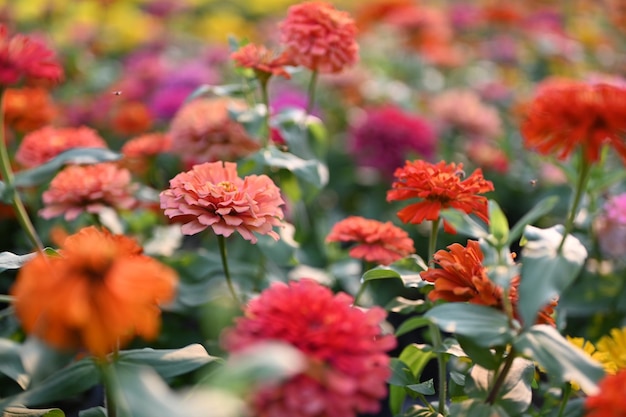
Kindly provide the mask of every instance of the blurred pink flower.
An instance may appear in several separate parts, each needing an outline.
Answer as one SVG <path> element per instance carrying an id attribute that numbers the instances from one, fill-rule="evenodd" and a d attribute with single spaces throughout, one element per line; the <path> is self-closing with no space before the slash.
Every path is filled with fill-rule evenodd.
<path id="1" fill-rule="evenodd" d="M 119 167 L 113 163 L 101 163 L 93 165 L 71 165 L 59 172 L 52 180 L 47 191 L 42 194 L 44 208 L 39 211 L 40 216 L 47 219 L 63 215 L 66 220 L 70 221 L 76 219 L 82 212 L 97 213 L 108 206 L 116 209 L 130 209 L 137 203 L 133 196 L 134 188 L 131 183 L 131 175 L 129 171 Z"/>
<path id="2" fill-rule="evenodd" d="M 103 138 L 93 129 L 86 127 L 77 127 L 58 128 L 50 126 L 47 126 L 25 135 L 17 150 L 15 157 L 16 161 L 25 168 L 32 168 L 45 163 L 52 159 L 61 153 L 74 148 L 107 148 L 107 145 Z"/>
<path id="3" fill-rule="evenodd" d="M 337 10 L 330 3 L 315 1 L 309 1 L 289 7 L 286 19 L 280 24 L 281 36 L 281 41 L 285 46 L 286 54 L 294 63 L 322 73 L 335 73 L 355 64 L 358 60 L 358 53 L 359 49 L 356 39 L 357 28 L 353 19 L 347 12 Z"/>
<path id="4" fill-rule="evenodd" d="M 626 193 L 621 193 L 623 194 L 616 195 L 610 198 L 606 203 L 604 207 L 605 212 L 608 219 L 613 222 L 617 223 L 621 225 L 626 226 Z"/>
<path id="5" fill-rule="evenodd" d="M 171 147 L 171 138 L 168 134 L 160 133 L 148 133 L 133 138 L 124 144 L 121 151 L 124 157 L 124 165 L 133 172 L 139 173 L 143 173 L 148 169 L 150 159 L 162 153 L 168 152 Z"/>
<path id="6" fill-rule="evenodd" d="M 280 207 L 284 202 L 280 195 L 280 190 L 267 175 L 252 175 L 241 178 L 237 176 L 237 167 L 235 163 L 218 161 L 194 166 L 191 171 L 180 173 L 170 181 L 170 188 L 160 194 L 161 207 L 166 215 L 173 220 L 184 223 L 182 227 L 183 234 L 192 235 L 211 227 L 215 234 L 228 237 L 236 231 L 245 239 L 257 243 L 257 237 L 252 233 L 266 234 L 278 241 L 279 236 L 272 228 L 280 225 L 284 215 Z"/>
<path id="7" fill-rule="evenodd" d="M 225 330 L 221 343 L 231 353 L 250 347 L 259 342 L 274 340 L 288 343 L 301 351 L 308 359 L 308 369 L 282 383 L 259 386 L 252 396 L 251 401 L 255 415 L 305 417 L 317 416 L 336 417 L 353 417 L 358 413 L 376 413 L 380 407 L 380 400 L 386 396 L 386 380 L 390 375 L 389 358 L 385 352 L 395 347 L 396 343 L 394 336 L 382 334 L 380 325 L 386 314 L 384 310 L 378 307 L 365 310 L 352 306 L 353 298 L 344 293 L 333 294 L 331 290 L 312 280 L 305 279 L 288 283 L 275 283 L 250 302 L 244 312 L 244 317 L 236 319 L 236 327 Z"/>
<path id="8" fill-rule="evenodd" d="M 626 253 L 626 192 L 612 197 L 605 203 L 603 210 L 593 222 L 593 226 L 594 232 L 597 237 L 601 252 L 606 257 L 614 259 L 622 259 Z"/>

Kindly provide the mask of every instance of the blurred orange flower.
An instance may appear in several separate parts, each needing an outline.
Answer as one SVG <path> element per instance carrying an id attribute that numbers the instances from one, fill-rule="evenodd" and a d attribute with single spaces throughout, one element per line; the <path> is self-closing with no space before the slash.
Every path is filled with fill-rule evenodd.
<path id="1" fill-rule="evenodd" d="M 169 133 L 172 138 L 172 152 L 181 156 L 184 162 L 190 165 L 206 162 L 225 161 L 233 161 L 251 154 L 260 148 L 260 144 L 249 136 L 242 125 L 229 117 L 229 108 L 240 110 L 245 109 L 245 104 L 240 101 L 220 97 L 197 99 L 185 104 L 176 114 L 171 123 Z"/>
<path id="2" fill-rule="evenodd" d="M 54 52 L 38 40 L 21 34 L 17 34 L 9 36 L 8 29 L 4 24 L 0 24 L 0 85 L 9 85 L 17 83 L 23 76 L 27 77 L 40 79 L 53 82 L 57 82 L 61 80 L 63 76 L 63 69 L 54 57 Z"/>
<path id="3" fill-rule="evenodd" d="M 527 108 L 521 130 L 526 146 L 542 154 L 555 156 L 563 161 L 578 147 L 582 148 L 585 159 L 590 163 L 598 160 L 602 146 L 607 143 L 614 148 L 626 164 L 626 141 L 622 135 L 626 128 L 626 106 L 623 105 L 626 100 L 626 89 L 611 85 L 599 83 L 595 84 L 560 79 L 556 81 L 548 81 L 546 86 L 538 85 L 538 92 Z"/>
<path id="4" fill-rule="evenodd" d="M 309 1 L 289 7 L 286 19 L 280 23 L 281 41 L 285 46 L 287 55 L 294 63 L 322 73 L 334 73 L 339 72 L 355 64 L 358 60 L 359 47 L 355 40 L 357 31 L 356 25 L 349 13 L 335 9 L 330 3 L 314 1 Z"/>
<path id="5" fill-rule="evenodd" d="M 589 396 L 585 401 L 585 417 L 620 417 L 626 415 L 625 387 L 626 385 L 626 369 L 614 375 L 607 375 L 598 383 L 598 392 L 594 395 Z"/>
<path id="6" fill-rule="evenodd" d="M 280 225 L 284 215 L 280 207 L 284 202 L 280 195 L 280 190 L 267 175 L 251 175 L 241 179 L 237 174 L 237 167 L 235 163 L 218 161 L 194 166 L 191 171 L 180 173 L 170 181 L 170 188 L 160 194 L 161 207 L 169 218 L 183 223 L 182 228 L 183 234 L 192 235 L 211 227 L 215 234 L 227 237 L 237 231 L 244 239 L 256 244 L 257 238 L 253 233 L 266 234 L 278 241 L 279 235 L 271 229 Z"/>
<path id="7" fill-rule="evenodd" d="M 241 67 L 253 69 L 260 80 L 268 80 L 272 75 L 281 76 L 287 79 L 291 78 L 284 66 L 291 65 L 291 63 L 285 54 L 277 54 L 264 46 L 250 43 L 243 46 L 231 54 L 231 58 Z"/>
<path id="8" fill-rule="evenodd" d="M 453 208 L 468 214 L 474 214 L 484 221 L 488 223 L 488 203 L 486 198 L 478 195 L 494 190 L 492 182 L 484 179 L 480 168 L 464 179 L 463 164 L 451 163 L 447 165 L 445 161 L 434 164 L 421 160 L 407 161 L 405 166 L 397 169 L 394 174 L 395 180 L 392 185 L 392 190 L 387 191 L 387 201 L 400 201 L 415 198 L 423 199 L 421 201 L 410 205 L 400 210 L 397 215 L 405 223 L 419 224 L 425 220 L 435 221 L 439 218 L 442 209 Z M 455 233 L 454 229 L 444 221 L 444 227 L 447 233 Z"/>
<path id="9" fill-rule="evenodd" d="M 5 91 L 4 104 L 4 116 L 6 125 L 18 132 L 23 133 L 29 132 L 42 127 L 50 123 L 56 114 L 56 110 L 48 90 L 38 87 L 26 87 L 19 89 L 8 89 Z"/>
<path id="10" fill-rule="evenodd" d="M 351 257 L 384 265 L 388 265 L 415 252 L 414 245 L 407 232 L 397 227 L 390 222 L 383 223 L 376 220 L 367 219 L 359 216 L 350 216 L 334 225 L 326 239 L 327 242 L 347 242 L 357 244 L 350 251 Z"/>
<path id="11" fill-rule="evenodd" d="M 74 148 L 107 148 L 107 145 L 103 138 L 93 129 L 86 127 L 80 127 L 56 128 L 51 126 L 47 126 L 25 135 L 16 152 L 15 158 L 18 163 L 26 168 L 32 168 L 45 163 L 52 159 L 61 153 Z"/>
<path id="12" fill-rule="evenodd" d="M 172 144 L 171 135 L 162 133 L 148 133 L 133 138 L 125 143 L 120 150 L 124 157 L 123 163 L 131 172 L 142 173 L 147 169 L 149 159 L 159 154 L 167 152 L 171 149 Z"/>
<path id="13" fill-rule="evenodd" d="M 114 235 L 91 226 L 82 229 L 77 233 L 68 237 L 59 251 L 61 256 L 49 256 L 40 253 L 21 268 L 11 293 L 15 298 L 15 312 L 26 332 L 35 335 L 56 348 L 63 349 L 84 349 L 101 358 L 137 335 L 147 339 L 154 339 L 158 334 L 160 324 L 158 304 L 172 300 L 175 290 L 176 272 L 153 259 L 141 254 L 142 250 L 133 239 L 120 235 Z"/>
<path id="14" fill-rule="evenodd" d="M 47 219 L 63 215 L 66 220 L 70 221 L 76 219 L 82 212 L 93 213 L 98 213 L 106 207 L 112 207 L 118 209 L 130 209 L 137 203 L 133 195 L 134 188 L 131 184 L 131 174 L 127 169 L 119 168 L 115 163 L 101 163 L 93 165 L 75 165 L 69 166 L 58 173 L 51 182 L 48 189 L 42 195 L 45 207 L 39 211 L 40 216 Z"/>
<path id="15" fill-rule="evenodd" d="M 153 117 L 145 104 L 139 101 L 127 101 L 119 105 L 113 112 L 111 123 L 112 127 L 118 134 L 131 135 L 143 133 L 150 129 L 153 123 Z"/>

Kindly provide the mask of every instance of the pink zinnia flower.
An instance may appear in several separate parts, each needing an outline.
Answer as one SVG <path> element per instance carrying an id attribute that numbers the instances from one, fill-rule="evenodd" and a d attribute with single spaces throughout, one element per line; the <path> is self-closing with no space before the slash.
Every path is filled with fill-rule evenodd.
<path id="1" fill-rule="evenodd" d="M 211 227 L 216 235 L 229 236 L 237 231 L 244 239 L 257 243 L 257 237 L 252 233 L 266 234 L 278 241 L 279 236 L 272 228 L 280 225 L 284 215 L 280 207 L 284 202 L 280 195 L 280 190 L 267 175 L 250 175 L 243 178 L 238 177 L 236 163 L 219 161 L 194 166 L 190 171 L 178 174 L 170 182 L 170 188 L 160 194 L 161 207 L 169 218 L 183 223 L 182 230 L 183 234 L 192 235 Z"/>
<path id="2" fill-rule="evenodd" d="M 184 105 L 176 114 L 170 126 L 169 132 L 172 138 L 172 152 L 179 155 L 189 165 L 206 162 L 225 161 L 233 161 L 251 154 L 260 148 L 260 144 L 249 136 L 242 125 L 229 117 L 229 107 L 240 110 L 246 107 L 241 101 L 220 97 L 212 98 L 196 99 Z"/>
<path id="3" fill-rule="evenodd" d="M 385 352 L 395 347 L 396 342 L 394 336 L 382 334 L 380 325 L 386 314 L 384 310 L 378 307 L 365 310 L 352 306 L 353 298 L 344 293 L 333 295 L 331 290 L 312 280 L 305 279 L 295 282 L 274 284 L 250 302 L 244 312 L 244 317 L 236 319 L 236 326 L 225 331 L 222 341 L 225 348 L 230 352 L 237 352 L 260 342 L 274 340 L 288 343 L 301 351 L 308 359 L 308 369 L 280 384 L 259 386 L 250 399 L 256 415 L 306 417 L 316 416 L 335 417 L 353 417 L 358 413 L 376 413 L 380 407 L 380 401 L 386 394 L 386 380 L 390 375 L 389 358 Z"/>
<path id="4" fill-rule="evenodd" d="M 435 133 L 428 121 L 417 115 L 406 112 L 394 105 L 387 105 L 382 107 L 367 109 L 364 119 L 356 123 L 351 130 L 351 140 L 350 149 L 355 156 L 359 165 L 376 168 L 391 178 L 395 169 L 402 166 L 407 158 L 412 154 L 428 159 L 434 155 L 436 144 Z"/>
<path id="5" fill-rule="evenodd" d="M 45 206 L 39 213 L 41 217 L 48 219 L 63 215 L 66 220 L 70 221 L 76 219 L 82 212 L 93 213 L 98 213 L 108 206 L 117 209 L 130 209 L 137 203 L 133 196 L 134 188 L 131 184 L 131 175 L 129 171 L 119 167 L 113 163 L 102 163 L 93 165 L 71 165 L 62 170 L 53 178 L 47 191 L 43 193 L 42 198 Z"/>
<path id="6" fill-rule="evenodd" d="M 358 216 L 350 216 L 334 225 L 326 239 L 327 242 L 347 242 L 357 244 L 350 251 L 351 257 L 384 265 L 388 265 L 415 252 L 414 245 L 407 232 L 389 222 L 382 223 L 376 220 L 368 219 Z"/>
<path id="7" fill-rule="evenodd" d="M 355 38 L 357 30 L 355 22 L 347 12 L 336 10 L 330 3 L 313 1 L 290 6 L 286 19 L 280 24 L 281 40 L 285 46 L 287 54 L 294 63 L 322 73 L 335 73 L 355 64 L 358 60 L 358 45 Z"/>
<path id="8" fill-rule="evenodd" d="M 7 26 L 0 24 L 0 85 L 9 85 L 17 83 L 23 76 L 42 79 L 53 82 L 59 82 L 63 76 L 63 69 L 56 60 L 52 51 L 45 46 L 42 42 L 27 36 L 20 34 L 9 36 Z"/>
<path id="9" fill-rule="evenodd" d="M 74 148 L 107 148 L 107 145 L 103 138 L 93 129 L 86 127 L 80 127 L 56 128 L 51 126 L 47 126 L 27 134 L 23 139 L 16 153 L 15 158 L 18 163 L 27 168 L 32 168 L 45 163 L 52 159 L 61 153 Z"/>

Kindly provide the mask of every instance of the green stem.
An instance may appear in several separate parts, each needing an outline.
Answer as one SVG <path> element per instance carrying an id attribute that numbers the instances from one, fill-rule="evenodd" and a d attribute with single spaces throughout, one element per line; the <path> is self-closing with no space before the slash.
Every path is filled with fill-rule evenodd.
<path id="1" fill-rule="evenodd" d="M 315 103 L 315 93 L 318 76 L 318 72 L 315 70 L 312 72 L 308 87 L 308 101 L 306 110 L 307 114 L 311 114 L 313 110 Z"/>
<path id="2" fill-rule="evenodd" d="M 516 355 L 514 348 L 511 348 L 503 366 L 490 391 L 486 400 L 486 403 L 490 404 L 494 404 L 503 385 L 507 375 L 511 368 Z"/>
<path id="3" fill-rule="evenodd" d="M 118 385 L 115 374 L 109 362 L 105 359 L 94 359 L 100 372 L 105 392 L 105 405 L 108 417 L 117 417 L 117 405 Z"/>
<path id="4" fill-rule="evenodd" d="M 439 227 L 441 220 L 439 217 L 438 219 L 432 222 L 431 229 L 431 233 L 429 238 L 428 251 L 428 265 L 430 268 L 434 267 L 434 254 L 436 249 L 437 243 L 438 233 Z"/>
<path id="5" fill-rule="evenodd" d="M 368 281 L 364 281 L 361 285 L 356 295 L 355 296 L 353 304 L 355 306 L 357 306 L 360 298 L 364 293 L 367 285 Z"/>
<path id="6" fill-rule="evenodd" d="M 6 189 L 10 192 L 11 199 L 18 221 L 36 250 L 43 251 L 43 245 L 29 217 L 26 209 L 19 194 L 15 188 L 14 177 L 11 167 L 10 160 L 5 140 L 4 109 L 4 89 L 0 86 L 0 172 L 4 178 Z"/>
<path id="7" fill-rule="evenodd" d="M 429 328 L 431 335 L 433 345 L 433 349 L 436 353 L 438 368 L 438 377 L 439 381 L 438 394 L 439 399 L 438 402 L 438 413 L 444 416 L 446 402 L 447 380 L 447 371 L 446 373 L 447 359 L 443 352 L 441 352 L 443 345 L 440 332 L 437 326 L 430 323 Z"/>
<path id="8" fill-rule="evenodd" d="M 415 394 L 429 410 L 433 415 L 437 415 L 437 411 L 432 405 L 426 398 L 423 394 L 415 393 Z"/>
<path id="9" fill-rule="evenodd" d="M 267 80 L 260 80 L 260 84 L 262 97 L 262 101 L 265 107 L 264 124 L 264 131 L 262 134 L 262 147 L 266 148 L 270 140 L 271 135 L 270 122 L 270 116 L 269 97 L 267 85 L 268 85 Z"/>
<path id="10" fill-rule="evenodd" d="M 562 397 L 563 397 L 561 403 L 559 410 L 558 416 L 556 417 L 562 417 L 564 414 L 565 409 L 570 395 L 572 390 L 571 384 L 570 383 L 566 383 L 564 389 Z"/>
<path id="11" fill-rule="evenodd" d="M 225 276 L 228 287 L 231 294 L 236 303 L 241 306 L 241 302 L 234 288 L 229 270 L 227 259 L 226 243 L 223 235 L 217 235 L 220 252 L 221 258 L 222 263 Z"/>
<path id="12" fill-rule="evenodd" d="M 581 162 L 581 167 L 573 201 L 570 212 L 567 219 L 563 236 L 557 251 L 560 254 L 564 245 L 567 236 L 571 233 L 577 213 L 579 205 L 586 188 L 590 176 L 591 164 L 585 160 L 581 150 L 580 158 Z"/>

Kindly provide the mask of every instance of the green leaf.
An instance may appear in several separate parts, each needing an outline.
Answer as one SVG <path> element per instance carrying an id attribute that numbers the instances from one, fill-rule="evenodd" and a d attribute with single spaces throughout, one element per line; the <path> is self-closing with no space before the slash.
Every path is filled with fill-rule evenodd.
<path id="1" fill-rule="evenodd" d="M 250 108 L 239 109 L 231 108 L 228 109 L 229 118 L 237 122 L 242 125 L 248 134 L 252 137 L 258 137 L 261 129 L 265 122 L 265 116 L 267 112 L 265 105 L 261 104 L 258 104 Z"/>
<path id="2" fill-rule="evenodd" d="M 510 417 L 501 406 L 496 404 L 492 405 L 488 404 L 476 399 L 469 399 L 464 401 L 451 404 L 449 416 L 458 417 Z"/>
<path id="3" fill-rule="evenodd" d="M 496 201 L 492 200 L 488 200 L 489 220 L 489 226 L 490 234 L 492 235 L 496 242 L 495 246 L 499 248 L 507 245 L 509 234 L 509 226 L 508 221 L 504 213 Z"/>
<path id="4" fill-rule="evenodd" d="M 406 381 L 411 383 L 418 382 L 425 367 L 431 359 L 437 356 L 431 351 L 424 351 L 417 344 L 412 344 L 405 347 L 401 353 L 397 361 L 403 364 L 410 373 L 407 377 Z M 399 414 L 407 394 L 406 389 L 402 386 L 391 385 L 389 388 L 389 403 L 392 414 L 395 415 Z M 394 362 L 392 357 L 392 363 Z"/>
<path id="5" fill-rule="evenodd" d="M 558 196 L 551 196 L 543 199 L 538 203 L 517 222 L 510 231 L 508 241 L 508 246 L 520 237 L 525 227 L 551 211 L 555 207 L 559 200 Z"/>
<path id="6" fill-rule="evenodd" d="M 30 409 L 22 407 L 7 407 L 1 417 L 63 417 L 65 416 L 64 412 L 57 408 L 41 409 Z"/>
<path id="7" fill-rule="evenodd" d="M 441 212 L 441 217 L 459 232 L 467 236 L 478 238 L 488 238 L 489 233 L 486 227 L 472 218 L 468 215 L 455 209 L 446 209 Z"/>
<path id="8" fill-rule="evenodd" d="M 396 262 L 388 266 L 378 266 L 365 272 L 362 276 L 362 282 L 374 280 L 394 278 L 400 279 L 406 288 L 419 288 L 432 284 L 423 281 L 419 273 L 427 269 L 428 268 L 422 258 L 416 255 L 413 255 Z"/>
<path id="9" fill-rule="evenodd" d="M 548 229 L 541 229 L 531 226 L 526 227 L 524 235 L 527 241 L 522 251 L 522 261 L 518 308 L 524 326 L 529 327 L 535 323 L 537 312 L 553 299 L 562 293 L 575 279 L 579 273 L 587 257 L 587 252 L 584 246 L 573 235 L 568 235 L 560 253 L 557 251 L 562 239 L 562 226 L 559 225 Z"/>
<path id="10" fill-rule="evenodd" d="M 411 384 L 406 386 L 406 388 L 410 391 L 420 394 L 425 395 L 434 395 L 435 393 L 433 379 L 417 384 Z"/>
<path id="11" fill-rule="evenodd" d="M 362 276 L 362 282 L 372 281 L 373 280 L 388 279 L 392 278 L 401 279 L 401 277 L 399 273 L 393 269 L 381 266 L 379 266 L 365 272 Z"/>
<path id="12" fill-rule="evenodd" d="M 474 304 L 452 302 L 438 305 L 429 310 L 425 315 L 444 332 L 452 333 L 470 338 L 473 342 L 479 346 L 488 347 L 506 344 L 512 339 L 513 334 L 509 326 L 509 322 L 507 316 L 503 313 L 493 308 Z"/>
<path id="13" fill-rule="evenodd" d="M 428 318 L 421 316 L 416 316 L 408 319 L 403 322 L 398 328 L 395 333 L 396 337 L 406 334 L 416 329 L 427 326 L 431 322 Z"/>
<path id="14" fill-rule="evenodd" d="M 479 345 L 470 338 L 459 335 L 455 335 L 461 347 L 468 357 L 475 363 L 486 369 L 492 370 L 497 368 L 500 364 L 498 359 L 491 350 Z"/>
<path id="15" fill-rule="evenodd" d="M 94 407 L 84 410 L 79 411 L 78 417 L 108 417 L 106 410 L 104 407 L 98 406 L 99 407 Z"/>
<path id="16" fill-rule="evenodd" d="M 37 253 L 31 253 L 23 255 L 18 255 L 8 251 L 0 252 L 0 273 L 8 269 L 18 269 L 22 267 L 27 261 L 31 259 L 37 255 Z"/>
<path id="17" fill-rule="evenodd" d="M 415 380 L 410 370 L 409 366 L 402 361 L 398 358 L 391 358 L 390 366 L 391 374 L 387 381 L 391 386 L 395 386 L 404 387 L 414 382 Z"/>
<path id="18" fill-rule="evenodd" d="M 202 345 L 198 344 L 193 344 L 180 349 L 165 349 L 157 350 L 149 348 L 121 351 L 119 353 L 118 362 L 122 365 L 127 364 L 144 365 L 149 366 L 159 373 L 162 378 L 166 379 L 193 371 L 207 364 L 217 360 L 222 360 L 221 358 L 210 356 Z"/>
<path id="19" fill-rule="evenodd" d="M 241 97 L 254 90 L 252 88 L 243 83 L 236 83 L 238 84 L 214 85 L 204 84 L 195 89 L 191 94 L 186 97 L 185 104 L 200 97 L 215 95 L 216 96 L 234 96 Z"/>
<path id="20" fill-rule="evenodd" d="M 26 389 L 29 382 L 29 378 L 23 366 L 20 351 L 22 349 L 22 345 L 5 338 L 0 338 L 0 372 L 6 375 L 15 381 L 22 389 Z"/>
<path id="21" fill-rule="evenodd" d="M 57 155 L 56 157 L 44 164 L 34 168 L 16 173 L 14 183 L 16 187 L 32 187 L 47 182 L 66 164 L 94 164 L 104 162 L 116 161 L 121 158 L 121 154 L 108 149 L 96 148 L 74 148 Z"/>
<path id="22" fill-rule="evenodd" d="M 604 377 L 605 373 L 601 365 L 592 359 L 584 351 L 568 342 L 554 327 L 547 325 L 534 325 L 518 337 L 514 342 L 514 347 L 522 354 L 537 361 L 545 370 L 549 378 L 559 385 L 571 381 L 577 382 L 586 394 L 593 395 L 598 392 L 597 382 Z"/>
<path id="23" fill-rule="evenodd" d="M 514 359 L 511 367 L 505 378 L 495 403 L 500 405 L 511 415 L 520 415 L 527 410 L 531 403 L 532 397 L 531 383 L 534 377 L 535 367 L 533 361 L 518 357 Z M 487 370 L 475 364 L 470 371 L 469 378 L 466 378 L 466 392 L 472 397 L 478 397 L 486 400 L 491 390 L 494 379 L 494 371 Z"/>

